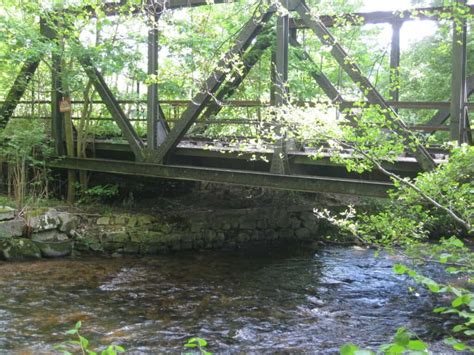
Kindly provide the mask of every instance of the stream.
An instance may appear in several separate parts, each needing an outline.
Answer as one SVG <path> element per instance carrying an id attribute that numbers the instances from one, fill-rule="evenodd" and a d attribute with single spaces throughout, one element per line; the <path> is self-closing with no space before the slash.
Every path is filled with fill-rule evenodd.
<path id="1" fill-rule="evenodd" d="M 0 262 L 0 353 L 50 353 L 58 343 L 71 338 L 63 333 L 79 320 L 83 323 L 82 332 L 96 349 L 110 343 L 121 344 L 131 353 L 184 352 L 183 345 L 189 337 L 200 336 L 209 342 L 208 350 L 217 353 L 253 352 L 258 353 L 337 353 L 342 344 L 350 342 L 374 349 L 391 338 L 398 327 L 405 326 L 443 353 L 450 352 L 440 341 L 440 327 L 430 310 L 434 307 L 431 297 L 425 292 L 409 292 L 409 280 L 392 272 L 392 264 L 398 261 L 387 255 L 376 257 L 372 251 L 354 247 L 329 247 L 322 249 L 288 245 L 284 246 L 251 247 L 232 251 L 185 252 L 169 255 L 142 258 L 134 257 L 115 258 L 83 257 L 19 263 Z"/>

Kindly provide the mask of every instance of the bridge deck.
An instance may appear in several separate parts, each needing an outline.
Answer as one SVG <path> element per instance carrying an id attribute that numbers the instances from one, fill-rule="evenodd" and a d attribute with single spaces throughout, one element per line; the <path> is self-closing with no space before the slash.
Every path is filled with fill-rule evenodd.
<path id="1" fill-rule="evenodd" d="M 235 143 L 200 141 L 182 141 L 165 165 L 135 162 L 133 153 L 128 144 L 115 143 L 104 141 L 97 141 L 90 144 L 89 154 L 93 157 L 88 159 L 64 158 L 49 163 L 51 167 L 130 175 L 186 180 L 193 180 L 300 191 L 311 192 L 322 192 L 384 197 L 392 185 L 386 176 L 378 172 L 359 174 L 347 172 L 345 168 L 330 161 L 331 153 L 326 149 L 317 160 L 312 158 L 317 149 L 305 147 L 300 150 L 290 150 L 288 154 L 292 174 L 282 175 L 269 173 L 273 149 Z M 388 168 L 406 176 L 413 176 L 421 170 L 414 157 L 407 156 L 399 158 L 396 164 L 387 164 Z M 438 164 L 446 158 L 442 151 L 433 152 Z"/>

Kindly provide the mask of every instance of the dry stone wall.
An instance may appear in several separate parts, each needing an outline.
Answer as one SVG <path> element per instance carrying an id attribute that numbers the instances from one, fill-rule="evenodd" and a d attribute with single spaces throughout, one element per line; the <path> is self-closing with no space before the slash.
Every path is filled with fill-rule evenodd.
<path id="1" fill-rule="evenodd" d="M 233 248 L 246 243 L 260 242 L 271 243 L 281 240 L 304 240 L 317 239 L 320 234 L 318 221 L 309 208 L 261 208 L 222 210 L 186 211 L 164 216 L 130 213 L 118 213 L 99 215 L 63 212 L 52 209 L 42 209 L 28 212 L 20 217 L 14 211 L 8 210 L 3 217 L 0 209 L 0 257 L 7 260 L 18 260 L 45 257 L 57 257 L 66 256 L 72 253 L 105 253 L 115 255 L 133 254 L 138 255 L 150 255 L 183 250 L 192 250 L 218 248 Z"/>

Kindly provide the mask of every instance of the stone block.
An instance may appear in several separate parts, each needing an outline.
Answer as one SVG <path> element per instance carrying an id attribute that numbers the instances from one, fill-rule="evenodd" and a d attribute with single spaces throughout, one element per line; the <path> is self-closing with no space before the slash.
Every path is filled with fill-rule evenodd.
<path id="1" fill-rule="evenodd" d="M 249 234 L 248 234 L 244 232 L 240 232 L 237 236 L 237 242 L 242 243 L 250 240 L 250 238 Z"/>
<path id="2" fill-rule="evenodd" d="M 137 217 L 137 225 L 139 226 L 143 226 L 148 225 L 152 223 L 152 217 L 150 216 L 145 215 L 141 215 Z"/>
<path id="3" fill-rule="evenodd" d="M 39 231 L 52 230 L 58 228 L 61 223 L 59 216 L 59 212 L 55 210 L 49 210 L 43 214 L 37 216 L 31 217 L 27 217 L 27 224 L 34 232 Z"/>
<path id="4" fill-rule="evenodd" d="M 63 241 L 55 241 L 39 242 L 35 242 L 41 251 L 41 253 L 44 257 L 51 258 L 65 257 L 71 254 L 73 249 L 73 240 L 65 240 Z"/>
<path id="5" fill-rule="evenodd" d="M 215 240 L 217 233 L 213 230 L 207 230 L 204 234 L 204 238 L 206 242 L 211 242 Z"/>
<path id="6" fill-rule="evenodd" d="M 140 243 L 134 242 L 129 242 L 125 244 L 123 248 L 123 252 L 127 254 L 138 254 L 140 251 L 141 246 Z"/>
<path id="7" fill-rule="evenodd" d="M 252 230 L 257 228 L 257 222 L 254 218 L 248 217 L 248 218 L 241 220 L 239 224 L 240 229 L 243 229 Z"/>
<path id="8" fill-rule="evenodd" d="M 291 228 L 293 229 L 297 229 L 301 227 L 301 222 L 298 218 L 294 217 L 291 217 L 289 221 L 290 225 Z"/>
<path id="9" fill-rule="evenodd" d="M 15 215 L 15 209 L 8 206 L 0 206 L 0 221 L 2 221 L 14 219 Z"/>
<path id="10" fill-rule="evenodd" d="M 280 216 L 275 222 L 276 226 L 279 228 L 287 228 L 291 226 L 290 220 L 289 220 L 288 216 L 284 215 Z"/>
<path id="11" fill-rule="evenodd" d="M 264 239 L 269 240 L 273 240 L 277 238 L 277 234 L 275 230 L 273 229 L 268 229 L 264 231 Z"/>
<path id="12" fill-rule="evenodd" d="M 114 221 L 116 225 L 127 225 L 129 220 L 129 216 L 127 215 L 121 214 L 123 215 L 119 215 L 115 216 L 115 220 Z"/>
<path id="13" fill-rule="evenodd" d="M 130 238 L 129 234 L 125 231 L 115 231 L 107 233 L 106 232 L 104 239 L 107 241 L 118 243 L 127 242 L 131 239 Z"/>
<path id="14" fill-rule="evenodd" d="M 38 242 L 54 242 L 65 241 L 69 240 L 68 236 L 64 233 L 61 232 L 57 230 L 47 230 L 45 231 L 41 231 L 33 233 L 31 237 L 31 240 Z"/>
<path id="15" fill-rule="evenodd" d="M 164 233 L 171 233 L 173 230 L 173 226 L 167 223 L 164 223 L 159 225 L 159 230 Z"/>
<path id="16" fill-rule="evenodd" d="M 111 219 L 110 217 L 102 216 L 104 217 L 99 217 L 97 220 L 96 224 L 99 225 L 107 225 L 111 224 Z"/>
<path id="17" fill-rule="evenodd" d="M 217 233 L 216 236 L 215 241 L 217 242 L 221 242 L 221 243 L 225 241 L 226 238 L 224 233 L 220 232 L 221 233 Z"/>
<path id="18" fill-rule="evenodd" d="M 151 243 L 146 243 L 141 245 L 140 248 L 140 253 L 144 255 L 154 255 L 158 254 L 164 250 L 162 249 L 165 249 L 163 244 L 158 242 L 149 242 Z"/>
<path id="19" fill-rule="evenodd" d="M 260 218 L 257 222 L 257 223 L 256 227 L 261 230 L 263 230 L 267 228 L 268 224 L 268 222 L 266 218 Z"/>
<path id="20" fill-rule="evenodd" d="M 37 259 L 41 259 L 41 251 L 35 243 L 31 240 L 24 238 L 17 239 L 13 239 L 0 241 L 0 254 L 5 260 L 10 261 Z"/>
<path id="21" fill-rule="evenodd" d="M 16 220 L 12 220 L 4 221 L 0 222 L 0 238 L 9 238 L 18 237 L 22 236 L 25 228 L 25 223 L 23 220 L 19 219 L 14 219 Z"/>
<path id="22" fill-rule="evenodd" d="M 298 228 L 295 233 L 297 238 L 300 239 L 309 239 L 311 236 L 311 231 L 309 229 L 305 228 Z"/>
<path id="23" fill-rule="evenodd" d="M 135 216 L 130 216 L 128 222 L 127 226 L 128 225 L 130 227 L 135 227 L 138 223 L 138 218 Z"/>
<path id="24" fill-rule="evenodd" d="M 58 214 L 58 216 L 60 223 L 58 227 L 59 230 L 68 234 L 73 230 L 74 230 L 78 227 L 79 223 L 79 217 L 67 212 L 62 212 Z"/>
<path id="25" fill-rule="evenodd" d="M 204 227 L 204 224 L 202 223 L 192 223 L 190 227 L 191 232 L 196 233 L 196 232 L 200 232 Z"/>

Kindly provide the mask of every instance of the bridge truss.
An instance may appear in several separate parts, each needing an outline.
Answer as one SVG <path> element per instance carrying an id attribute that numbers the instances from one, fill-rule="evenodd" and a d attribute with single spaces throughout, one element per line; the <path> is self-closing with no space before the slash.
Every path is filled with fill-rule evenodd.
<path id="1" fill-rule="evenodd" d="M 289 46 L 298 47 L 297 58 L 328 97 L 341 111 L 354 106 L 354 102 L 347 101 L 325 74 L 318 70 L 311 56 L 298 41 L 298 30 L 307 29 L 312 30 L 322 44 L 329 48 L 332 56 L 365 97 L 367 105 L 376 105 L 398 133 L 410 143 L 412 138 L 411 128 L 398 116 L 397 109 L 405 107 L 438 108 L 437 112 L 427 124 L 419 128 L 430 131 L 448 129 L 452 141 L 473 143 L 468 116 L 468 96 L 474 92 L 474 77 L 466 76 L 467 50 L 467 25 L 453 26 L 452 55 L 452 91 L 450 103 L 405 103 L 399 101 L 399 88 L 394 86 L 390 93 L 390 100 L 386 100 L 364 74 L 329 30 L 339 21 L 355 25 L 385 23 L 391 24 L 393 31 L 391 46 L 390 65 L 394 81 L 398 80 L 400 63 L 400 30 L 404 22 L 415 19 L 436 20 L 452 11 L 450 7 L 427 8 L 395 13 L 383 12 L 345 14 L 341 17 L 329 16 L 315 17 L 303 0 L 281 0 L 274 4 L 262 4 L 240 30 L 231 47 L 223 56 L 196 95 L 189 101 L 178 103 L 184 107 L 179 117 L 172 122 L 166 119 L 158 95 L 159 87 L 155 82 L 147 87 L 147 130 L 146 141 L 139 136 L 121 106 L 123 102 L 117 99 L 85 49 L 77 58 L 111 116 L 119 127 L 128 144 L 122 145 L 96 142 L 89 152 L 93 158 L 83 159 L 68 157 L 51 162 L 52 167 L 180 179 L 197 180 L 306 191 L 372 195 L 383 196 L 391 184 L 378 173 L 360 175 L 350 174 L 329 161 L 329 156 L 314 162 L 307 153 L 289 149 L 284 136 L 271 149 L 243 152 L 222 143 L 210 148 L 198 142 L 187 142 L 183 140 L 190 127 L 197 122 L 211 122 L 223 107 L 220 103 L 239 105 L 261 105 L 257 102 L 231 102 L 230 98 L 267 49 L 276 41 L 273 63 L 272 87 L 274 91 L 274 99 L 271 104 L 282 106 L 287 104 Z M 60 77 L 62 60 L 58 54 L 52 53 L 51 130 L 57 156 L 65 156 L 65 134 L 64 115 L 60 109 L 63 93 Z M 3 128 L 13 116 L 42 58 L 38 56 L 29 59 L 23 65 L 0 111 L 0 124 Z M 151 0 L 132 9 L 131 13 L 142 14 L 144 9 L 152 24 L 158 22 L 162 11 L 210 4 L 204 0 Z M 412 175 L 421 170 L 430 170 L 436 166 L 435 152 L 429 151 L 420 143 L 412 157 L 401 158 L 398 163 L 390 168 Z M 157 75 L 159 50 L 158 29 L 151 24 L 148 34 L 148 74 Z M 40 23 L 42 33 L 48 41 L 58 41 L 58 35 L 47 19 L 43 18 Z M 116 16 L 128 2 L 104 3 L 102 10 L 108 16 Z M 243 62 L 242 70 L 236 70 L 232 64 L 236 56 Z M 456 0 L 455 4 L 464 6 L 474 15 L 474 7 L 468 7 L 463 0 Z M 256 154 L 267 159 L 250 162 L 249 157 Z M 225 1 L 215 0 L 214 5 L 225 6 Z M 86 8 L 91 17 L 95 16 L 93 8 Z M 69 38 L 77 45 L 81 45 L 78 39 Z M 276 27 L 269 21 L 276 16 Z M 61 11 L 75 12 L 75 8 Z M 226 155 L 219 154 L 223 150 L 227 151 Z M 448 121 L 446 128 L 441 125 Z"/>

